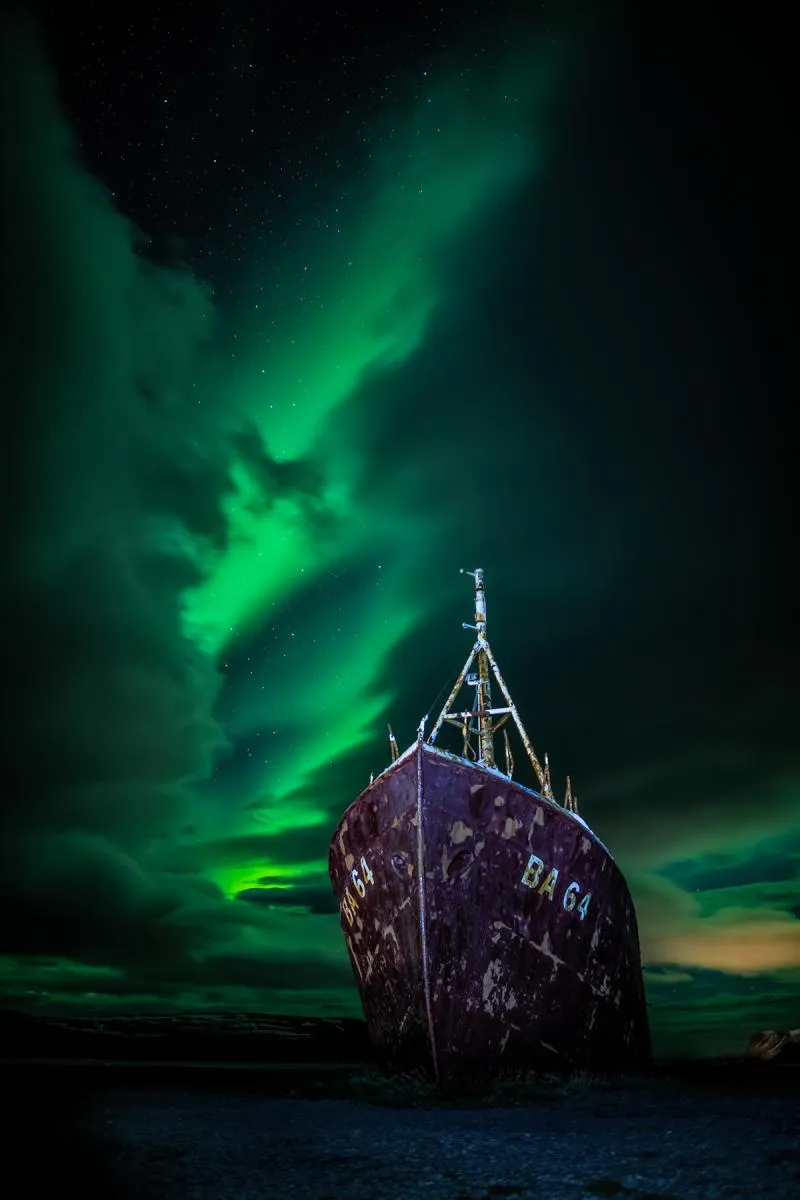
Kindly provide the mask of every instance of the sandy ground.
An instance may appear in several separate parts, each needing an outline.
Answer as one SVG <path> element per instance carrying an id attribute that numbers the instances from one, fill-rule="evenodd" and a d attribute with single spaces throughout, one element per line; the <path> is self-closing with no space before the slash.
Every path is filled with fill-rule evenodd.
<path id="1" fill-rule="evenodd" d="M 796 1072 L 761 1076 L 672 1077 L 613 1083 L 582 1081 L 508 1085 L 484 1100 L 439 1102 L 425 1085 L 412 1081 L 387 1083 L 365 1068 L 288 1072 L 167 1069 L 154 1070 L 6 1068 L 3 1075 L 14 1106 L 3 1127 L 4 1166 L 28 1196 L 51 1195 L 74 1185 L 83 1197 L 200 1200 L 379 1200 L 488 1200 L 492 1197 L 580 1200 L 617 1196 L 632 1200 L 718 1198 L 800 1198 L 800 1084 Z"/>

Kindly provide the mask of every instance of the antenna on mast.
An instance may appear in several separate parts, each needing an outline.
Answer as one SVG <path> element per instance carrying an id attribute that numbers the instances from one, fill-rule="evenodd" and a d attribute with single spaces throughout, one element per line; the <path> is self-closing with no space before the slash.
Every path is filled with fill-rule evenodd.
<path id="1" fill-rule="evenodd" d="M 476 643 L 478 666 L 474 712 L 478 719 L 479 749 L 478 764 L 490 767 L 495 767 L 489 664 L 486 652 L 486 602 L 483 570 L 467 571 L 461 570 L 475 579 L 475 626 L 469 626 L 465 624 L 464 628 L 474 628 L 478 634 Z"/>

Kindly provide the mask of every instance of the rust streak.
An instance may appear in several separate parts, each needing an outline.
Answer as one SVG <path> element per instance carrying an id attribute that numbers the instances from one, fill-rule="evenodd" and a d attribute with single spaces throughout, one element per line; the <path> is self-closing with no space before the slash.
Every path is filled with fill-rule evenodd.
<path id="1" fill-rule="evenodd" d="M 507 817 L 505 821 L 503 830 L 501 836 L 504 840 L 508 840 L 516 835 L 523 823 L 515 817 Z"/>
<path id="2" fill-rule="evenodd" d="M 473 836 L 473 830 L 466 825 L 463 821 L 457 820 L 450 828 L 449 834 L 451 842 L 457 845 L 463 843 L 468 838 Z"/>
<path id="3" fill-rule="evenodd" d="M 533 943 L 533 948 L 539 951 L 553 962 L 555 966 L 561 966 L 565 965 L 562 959 L 557 956 L 552 949 L 550 941 L 549 932 L 545 930 L 541 943 Z"/>
<path id="4" fill-rule="evenodd" d="M 488 1001 L 500 978 L 502 970 L 502 963 L 498 960 L 491 960 L 483 977 L 483 1001 Z"/>
<path id="5" fill-rule="evenodd" d="M 391 937 L 394 941 L 396 947 L 399 952 L 400 945 L 395 931 L 393 925 L 385 925 L 382 931 L 382 934 L 384 939 Z"/>

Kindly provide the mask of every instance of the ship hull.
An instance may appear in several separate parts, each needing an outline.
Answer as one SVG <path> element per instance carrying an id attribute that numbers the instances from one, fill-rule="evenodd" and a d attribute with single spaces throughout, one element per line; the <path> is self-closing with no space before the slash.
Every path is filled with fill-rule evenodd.
<path id="1" fill-rule="evenodd" d="M 443 1084 L 485 1081 L 505 1070 L 636 1070 L 649 1066 L 651 1054 L 635 912 L 625 880 L 609 853 L 579 818 L 501 775 L 420 743 L 372 783 L 343 815 L 330 844 L 330 876 L 340 907 L 342 925 L 374 1050 L 382 1067 L 397 1070 L 420 1069 Z"/>

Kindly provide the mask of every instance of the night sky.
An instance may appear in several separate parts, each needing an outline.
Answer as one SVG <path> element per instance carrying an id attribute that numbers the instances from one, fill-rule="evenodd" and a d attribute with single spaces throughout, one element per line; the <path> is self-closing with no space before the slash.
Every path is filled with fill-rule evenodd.
<path id="1" fill-rule="evenodd" d="M 790 315 L 791 178 L 796 151 L 782 47 L 791 41 L 767 11 L 716 19 L 716 6 L 531 4 L 288 5 L 83 3 L 3 18 L 0 42 L 5 486 L 3 584 L 5 800 L 0 809 L 0 1005 L 44 1012 L 240 1009 L 336 1016 L 361 1012 L 326 870 L 329 836 L 342 811 L 388 759 L 387 720 L 404 749 L 469 652 L 473 591 L 458 569 L 486 569 L 490 641 L 540 757 L 548 750 L 559 797 L 569 771 L 585 818 L 618 859 L 637 902 L 655 1047 L 662 1054 L 738 1052 L 754 1029 L 800 1025 L 800 778 L 794 462 L 796 326 Z"/>

